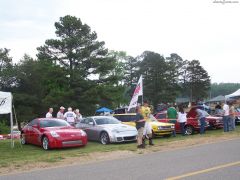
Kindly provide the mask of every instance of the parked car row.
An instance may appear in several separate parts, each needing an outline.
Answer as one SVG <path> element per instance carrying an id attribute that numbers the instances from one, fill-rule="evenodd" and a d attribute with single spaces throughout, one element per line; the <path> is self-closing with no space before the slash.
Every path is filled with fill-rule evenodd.
<path id="1" fill-rule="evenodd" d="M 115 114 L 112 116 L 93 116 L 84 118 L 73 127 L 69 123 L 64 120 L 55 118 L 38 118 L 31 121 L 25 126 L 23 128 L 21 132 L 21 144 L 32 144 L 36 145 L 41 146 L 46 150 L 53 148 L 78 147 L 87 145 L 88 140 L 93 141 L 97 141 L 103 144 L 116 143 L 123 142 L 136 141 L 137 137 L 137 131 L 135 127 L 136 113 L 125 113 L 123 114 Z M 169 121 L 166 117 L 166 111 L 164 111 L 156 114 L 149 119 L 152 129 L 153 136 L 170 136 L 175 128 L 177 133 L 180 133 L 180 124 L 176 122 L 176 125 L 169 123 Z M 188 136 L 200 130 L 200 124 L 196 117 L 195 109 L 191 109 L 187 115 L 187 122 L 185 126 L 185 131 Z M 210 126 L 214 128 L 221 128 L 223 123 L 221 117 L 209 116 L 207 118 L 206 129 Z M 19 136 L 19 132 L 16 131 L 13 136 L 17 138 Z"/>
<path id="2" fill-rule="evenodd" d="M 185 128 L 185 134 L 190 135 L 200 131 L 200 123 L 197 118 L 197 114 L 195 110 L 195 108 L 191 108 L 189 112 L 187 114 L 187 121 L 184 128 Z M 210 115 L 206 117 L 206 123 L 205 128 L 215 129 L 222 128 L 223 126 L 223 122 L 222 117 L 212 116 Z M 163 122 L 169 122 L 169 119 L 167 119 L 167 112 L 165 111 L 163 111 L 156 114 L 155 113 L 155 117 L 158 121 Z M 179 133 L 180 133 L 180 124 L 177 122 L 175 126 L 176 132 Z"/>

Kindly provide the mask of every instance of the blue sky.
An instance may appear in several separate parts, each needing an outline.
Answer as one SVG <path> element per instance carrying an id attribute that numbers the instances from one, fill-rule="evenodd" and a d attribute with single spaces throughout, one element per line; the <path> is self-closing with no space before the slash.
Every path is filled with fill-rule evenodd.
<path id="1" fill-rule="evenodd" d="M 177 53 L 184 59 L 192 60 L 195 59 L 200 60 L 201 64 L 209 73 L 213 82 L 240 82 L 239 74 L 240 60 L 240 27 L 239 23 L 240 11 L 240 3 L 222 4 L 213 3 L 214 0 L 145 0 L 40 0 L 1 0 L 0 13 L 0 48 L 5 47 L 11 49 L 11 55 L 15 62 L 19 61 L 25 53 L 35 57 L 37 47 L 43 45 L 46 39 L 55 38 L 55 33 L 54 22 L 58 21 L 60 17 L 70 14 L 79 17 L 85 23 L 89 25 L 91 29 L 97 32 L 99 40 L 106 42 L 106 48 L 113 50 L 122 50 L 133 56 L 140 55 L 143 51 L 148 50 L 154 51 L 166 56 L 172 53 Z"/>

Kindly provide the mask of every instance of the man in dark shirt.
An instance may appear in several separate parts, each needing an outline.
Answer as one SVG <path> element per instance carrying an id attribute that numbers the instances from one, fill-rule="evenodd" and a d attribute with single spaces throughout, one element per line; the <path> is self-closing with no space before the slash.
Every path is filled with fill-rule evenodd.
<path id="1" fill-rule="evenodd" d="M 136 122 L 136 128 L 138 132 L 137 143 L 138 144 L 137 148 L 145 148 L 145 144 L 143 142 L 143 134 L 145 123 L 144 117 L 142 116 L 140 112 L 140 108 L 138 106 L 136 109 L 136 119 L 135 124 Z"/>

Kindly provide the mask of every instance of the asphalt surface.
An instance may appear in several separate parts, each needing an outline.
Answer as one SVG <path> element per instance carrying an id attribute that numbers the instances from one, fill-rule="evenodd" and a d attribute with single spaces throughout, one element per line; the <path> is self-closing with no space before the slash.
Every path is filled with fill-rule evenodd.
<path id="1" fill-rule="evenodd" d="M 217 143 L 201 145 L 183 149 L 178 149 L 170 151 L 149 153 L 150 154 L 142 154 L 129 158 L 99 162 L 89 164 L 68 166 L 34 171 L 30 172 L 7 175 L 0 176 L 0 180 L 41 180 L 43 179 L 58 180 L 101 180 L 156 180 L 167 179 L 171 180 L 175 179 L 187 179 L 216 180 L 240 180 L 240 139 L 236 139 L 234 140 L 225 141 Z M 183 175 L 183 178 L 179 177 Z"/>

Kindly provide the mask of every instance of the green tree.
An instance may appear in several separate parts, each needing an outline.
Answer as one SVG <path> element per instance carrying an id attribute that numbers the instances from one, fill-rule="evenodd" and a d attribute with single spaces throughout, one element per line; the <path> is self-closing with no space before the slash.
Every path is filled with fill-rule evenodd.
<path id="1" fill-rule="evenodd" d="M 199 61 L 197 60 L 191 60 L 193 61 L 188 61 L 187 64 L 185 72 L 185 86 L 189 95 L 191 101 L 193 101 L 202 100 L 202 99 L 207 97 L 210 87 L 210 78 L 206 70 L 201 66 Z"/>
<path id="2" fill-rule="evenodd" d="M 173 68 L 169 65 L 172 63 L 167 62 L 163 56 L 157 53 L 148 51 L 146 51 L 141 55 L 142 61 L 141 59 L 140 67 L 138 72 L 143 75 L 144 81 L 143 79 L 144 93 L 144 98 L 150 100 L 153 104 L 155 107 L 158 103 L 163 102 L 173 102 L 175 99 L 175 91 L 174 87 L 176 82 L 171 74 L 171 68 Z"/>
<path id="3" fill-rule="evenodd" d="M 7 91 L 13 86 L 15 80 L 14 75 L 14 66 L 12 62 L 12 58 L 10 57 L 9 56 L 9 51 L 11 50 L 4 48 L 0 48 L 0 90 Z"/>
<path id="4" fill-rule="evenodd" d="M 19 120 L 20 121 L 28 121 L 36 117 L 44 117 L 49 107 L 52 107 L 56 110 L 64 103 L 68 102 L 68 96 L 71 91 L 67 91 L 68 89 L 68 84 L 67 79 L 65 76 L 67 73 L 61 68 L 47 61 L 35 60 L 26 54 L 22 59 L 16 66 L 15 77 L 16 75 L 16 83 L 12 90 L 14 97 L 14 102 Z"/>
<path id="5" fill-rule="evenodd" d="M 50 61 L 51 63 L 64 69 L 69 73 L 69 89 L 72 93 L 68 96 L 69 105 L 80 108 L 84 114 L 92 114 L 96 108 L 97 105 L 102 106 L 103 102 L 107 102 L 105 92 L 109 93 L 113 91 L 108 91 L 110 86 L 113 88 L 118 85 L 119 80 L 119 75 L 113 71 L 118 64 L 116 58 L 110 54 L 108 54 L 108 50 L 104 47 L 104 41 L 98 41 L 96 32 L 92 32 L 90 28 L 87 24 L 83 24 L 80 19 L 73 16 L 68 15 L 60 18 L 60 21 L 55 23 L 57 39 L 52 39 L 46 40 L 45 45 L 38 48 L 38 52 L 37 57 L 41 60 L 45 61 Z M 116 95 L 115 93 L 110 95 L 112 96 Z"/>
<path id="6" fill-rule="evenodd" d="M 240 89 L 240 83 L 212 83 L 211 86 L 211 91 L 210 93 L 212 98 L 220 95 L 227 95 L 232 93 L 239 89 Z"/>

